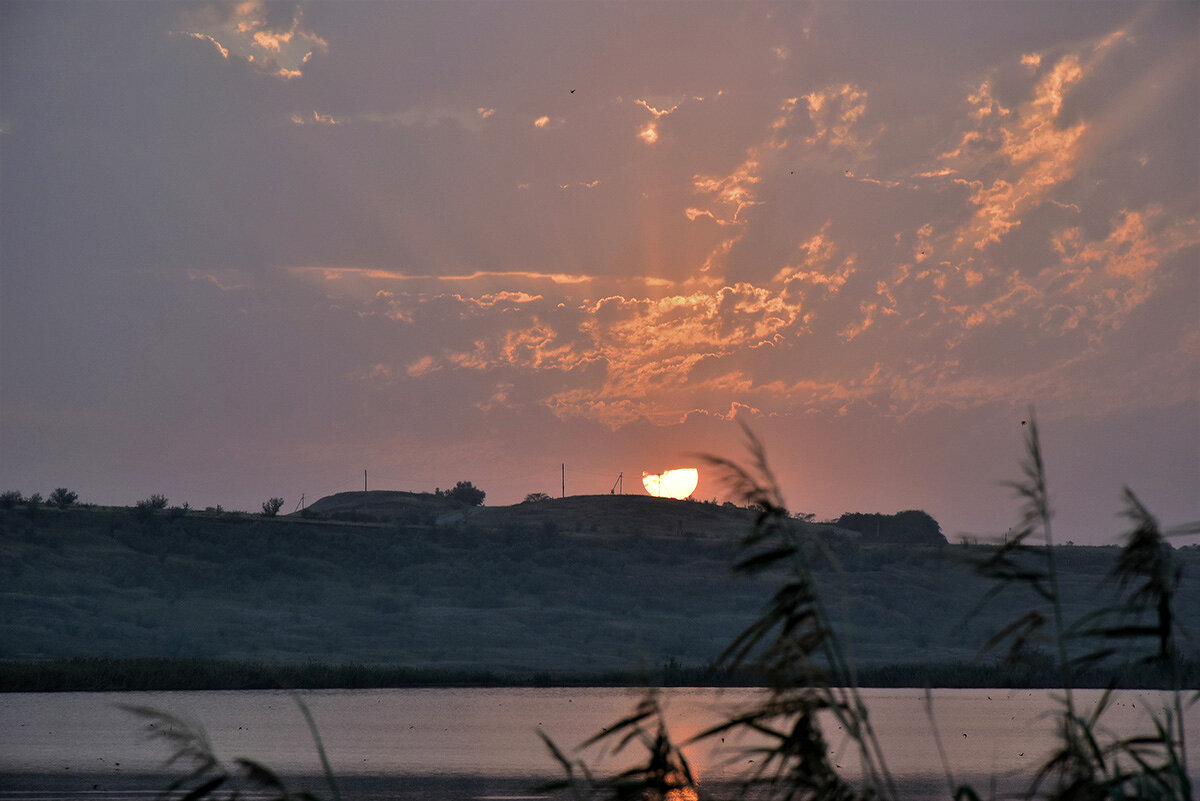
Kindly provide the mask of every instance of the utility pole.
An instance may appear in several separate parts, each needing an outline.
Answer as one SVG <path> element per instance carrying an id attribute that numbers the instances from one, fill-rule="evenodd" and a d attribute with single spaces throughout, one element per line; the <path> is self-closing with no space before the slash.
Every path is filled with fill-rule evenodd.
<path id="1" fill-rule="evenodd" d="M 364 493 L 367 492 L 367 471 L 368 470 L 364 469 Z"/>
<path id="2" fill-rule="evenodd" d="M 565 498 L 565 463 L 562 463 L 561 467 L 562 485 L 562 493 L 561 497 Z"/>

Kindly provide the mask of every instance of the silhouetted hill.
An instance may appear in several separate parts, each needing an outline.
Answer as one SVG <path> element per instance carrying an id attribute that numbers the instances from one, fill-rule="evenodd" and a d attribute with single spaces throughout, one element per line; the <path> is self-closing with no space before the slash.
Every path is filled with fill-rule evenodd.
<path id="1" fill-rule="evenodd" d="M 414 523 L 422 522 L 458 509 L 455 505 L 444 497 L 430 493 L 417 493 L 398 491 L 365 491 L 361 492 L 345 492 L 323 497 L 293 516 L 330 518 L 391 520 L 402 519 Z"/>
<path id="2" fill-rule="evenodd" d="M 297 515 L 308 518 L 417 525 L 469 523 L 475 527 L 616 535 L 633 533 L 653 537 L 683 536 L 728 539 L 742 536 L 752 521 L 754 512 L 735 506 L 634 495 L 597 495 L 551 498 L 508 506 L 465 507 L 433 493 L 416 493 L 393 491 L 342 492 L 322 498 Z"/>
<path id="3" fill-rule="evenodd" d="M 533 530 L 607 536 L 634 533 L 647 537 L 680 537 L 735 540 L 745 535 L 757 512 L 734 505 L 626 494 L 584 495 L 542 499 L 509 506 L 467 507 L 439 494 L 396 491 L 344 492 L 322 498 L 294 516 L 308 518 L 407 525 L 444 525 L 468 522 L 478 528 Z M 860 542 L 939 546 L 947 544 L 937 522 L 925 512 L 911 510 L 892 514 L 845 514 L 835 521 L 823 523 L 794 522 L 797 527 L 828 536 L 849 538 Z"/>
<path id="4" fill-rule="evenodd" d="M 633 670 L 674 660 L 687 666 L 708 664 L 760 612 L 777 583 L 772 577 L 733 577 L 729 567 L 752 514 L 744 509 L 635 496 L 573 497 L 505 507 L 456 508 L 441 499 L 409 494 L 344 493 L 309 507 L 307 518 L 170 510 L 140 516 L 128 509 L 0 509 L 0 659 L 29 659 L 78 656 L 155 656 L 408 665 L 416 668 L 574 671 Z M 963 619 L 989 588 L 964 562 L 986 551 L 982 546 L 921 546 L 870 543 L 863 535 L 808 525 L 822 591 L 861 663 L 971 661 L 988 637 L 1034 600 L 1008 591 L 970 622 Z M 1116 548 L 1064 547 L 1058 562 L 1071 618 L 1103 601 Z M 1185 571 L 1177 602 L 1180 621 L 1200 620 L 1200 547 L 1179 550 Z M 353 519 L 320 520 L 318 508 Z"/>

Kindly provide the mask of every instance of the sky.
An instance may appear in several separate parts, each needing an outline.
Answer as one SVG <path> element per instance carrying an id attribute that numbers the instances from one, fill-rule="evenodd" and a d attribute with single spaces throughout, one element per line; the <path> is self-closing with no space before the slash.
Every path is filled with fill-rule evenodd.
<path id="1" fill-rule="evenodd" d="M 1200 519 L 1200 3 L 469 2 L 97 3 L 4 2 L 0 22 L 0 489 L 47 493 L 64 485 L 94 504 L 127 504 L 160 493 L 173 503 L 253 510 L 278 495 L 288 511 L 335 491 L 375 488 L 432 492 L 466 479 L 487 492 L 487 505 L 513 504 L 534 493 L 642 492 L 641 473 L 699 466 L 698 499 L 727 499 L 726 485 L 701 455 L 745 459 L 747 429 L 761 440 L 790 509 L 828 520 L 845 512 L 929 511 L 949 538 L 999 536 L 1018 520 L 1018 503 L 1004 481 L 1017 478 L 1031 408 L 1039 425 L 1059 541 L 1111 543 L 1128 527 L 1118 515 L 1126 485 L 1168 526 Z"/>

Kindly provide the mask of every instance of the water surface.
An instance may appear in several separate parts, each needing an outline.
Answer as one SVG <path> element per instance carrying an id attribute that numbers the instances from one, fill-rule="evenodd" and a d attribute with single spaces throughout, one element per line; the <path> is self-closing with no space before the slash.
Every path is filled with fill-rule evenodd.
<path id="1" fill-rule="evenodd" d="M 632 710 L 643 691 L 607 688 L 493 689 L 406 689 L 305 691 L 302 696 L 314 715 L 333 768 L 355 798 L 468 799 L 523 795 L 541 779 L 560 776 L 558 766 L 536 733 L 541 729 L 567 751 Z M 249 757 L 292 777 L 319 774 L 318 753 L 293 696 L 281 691 L 180 692 L 0 694 L 0 801 L 52 801 L 56 798 L 113 801 L 142 798 L 163 786 L 165 743 L 147 739 L 144 721 L 121 709 L 121 705 L 150 706 L 202 724 L 221 758 Z M 1053 691 L 935 690 L 932 715 L 954 776 L 986 788 L 992 776 L 1003 786 L 1018 787 L 1055 744 Z M 893 689 L 863 691 L 891 770 L 916 797 L 944 796 L 945 779 L 922 690 Z M 681 743 L 752 700 L 759 690 L 679 689 L 662 691 L 665 713 L 674 739 Z M 688 746 L 687 754 L 703 782 L 733 779 L 748 765 L 750 742 L 727 737 Z M 1130 691 L 1120 694 L 1102 721 L 1121 734 L 1152 730 L 1147 713 L 1167 702 L 1166 694 Z M 826 731 L 835 763 L 854 776 L 855 756 L 832 724 Z M 1188 719 L 1192 773 L 1200 772 L 1200 726 Z M 623 760 L 594 748 L 585 753 L 589 762 L 612 768 Z M 1093 704 L 1100 693 L 1078 692 L 1081 704 Z"/>

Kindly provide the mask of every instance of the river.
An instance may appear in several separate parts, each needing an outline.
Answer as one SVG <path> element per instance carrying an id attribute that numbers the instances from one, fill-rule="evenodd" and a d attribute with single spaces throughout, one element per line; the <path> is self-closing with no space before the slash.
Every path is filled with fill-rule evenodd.
<path id="1" fill-rule="evenodd" d="M 642 693 L 637 690 L 605 688 L 499 689 L 405 689 L 304 691 L 302 697 L 314 716 L 333 770 L 347 798 L 407 801 L 462 801 L 526 797 L 542 781 L 562 775 L 537 732 L 541 729 L 566 752 L 631 711 Z M 245 757 L 257 760 L 328 798 L 328 787 L 313 777 L 321 772 L 317 750 L 296 701 L 290 693 L 270 691 L 0 694 L 0 801 L 131 801 L 150 798 L 181 770 L 162 765 L 170 749 L 159 739 L 147 739 L 146 722 L 120 707 L 127 705 L 154 707 L 202 725 L 221 758 Z M 985 797 L 993 777 L 1001 789 L 1022 789 L 1035 765 L 1055 746 L 1054 691 L 935 690 L 932 712 L 947 759 L 957 781 L 971 780 Z M 948 797 L 947 783 L 921 689 L 863 691 L 890 768 L 907 798 Z M 680 743 L 752 700 L 758 691 L 680 688 L 662 691 L 664 713 L 674 739 Z M 703 785 L 735 778 L 753 756 L 742 752 L 750 743 L 729 737 L 690 745 L 686 752 Z M 1167 694 L 1128 690 L 1117 695 L 1101 722 L 1122 735 L 1153 731 L 1148 712 L 1162 710 Z M 852 777 L 856 759 L 833 725 L 826 728 L 834 760 Z M 1200 773 L 1200 728 L 1193 714 L 1188 720 L 1190 773 Z M 581 754 L 602 769 L 622 764 L 620 758 L 594 748 Z M 1098 691 L 1077 691 L 1079 703 L 1089 707 L 1100 696 Z"/>

